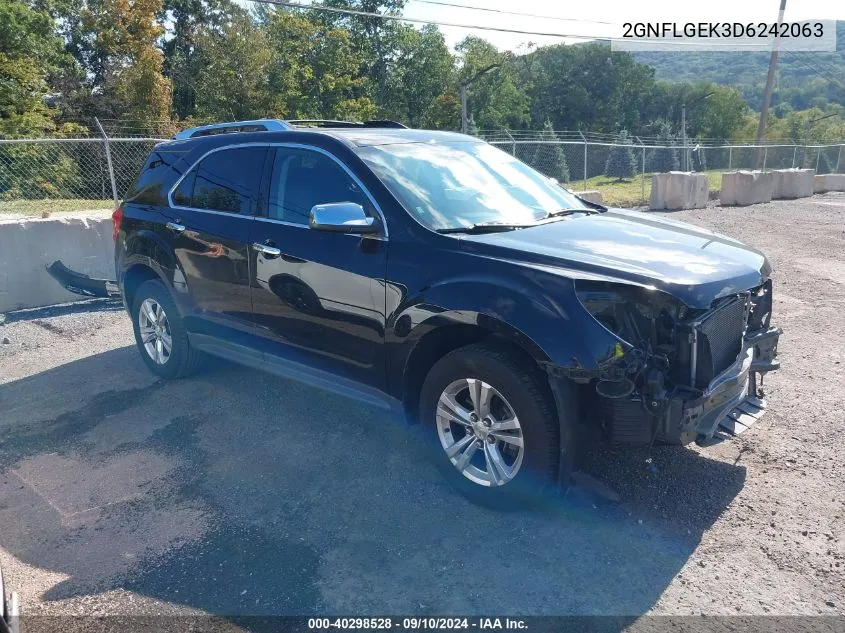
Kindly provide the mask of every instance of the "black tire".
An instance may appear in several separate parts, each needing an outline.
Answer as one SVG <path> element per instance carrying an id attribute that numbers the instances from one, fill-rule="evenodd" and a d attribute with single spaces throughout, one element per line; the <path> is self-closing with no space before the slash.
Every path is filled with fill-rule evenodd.
<path id="1" fill-rule="evenodd" d="M 203 359 L 203 354 L 190 346 L 185 326 L 176 305 L 167 289 L 161 281 L 149 280 L 139 286 L 134 296 L 131 315 L 136 343 L 142 359 L 153 373 L 165 379 L 177 379 L 189 376 L 197 371 Z M 146 350 L 141 337 L 139 318 L 140 307 L 146 299 L 153 299 L 165 312 L 172 344 L 169 356 L 164 363 L 157 363 Z"/>
<path id="2" fill-rule="evenodd" d="M 555 492 L 560 464 L 561 426 L 558 421 L 554 399 L 544 375 L 538 367 L 527 360 L 491 345 L 480 343 L 458 349 L 446 355 L 433 366 L 423 384 L 420 401 L 420 420 L 432 445 L 434 463 L 455 488 L 474 502 L 499 509 L 512 509 L 535 504 Z M 472 481 L 456 468 L 447 456 L 438 436 L 436 414 L 440 396 L 449 385 L 464 378 L 475 378 L 486 382 L 502 395 L 519 419 L 524 445 L 524 453 L 521 466 L 511 480 L 501 485 L 487 486 Z M 564 435 L 568 456 L 571 433 L 567 430 Z M 568 469 L 570 462 L 567 458 L 562 466 Z M 565 398 L 571 398 L 568 391 L 564 389 Z M 570 429 L 568 418 L 563 428 Z"/>

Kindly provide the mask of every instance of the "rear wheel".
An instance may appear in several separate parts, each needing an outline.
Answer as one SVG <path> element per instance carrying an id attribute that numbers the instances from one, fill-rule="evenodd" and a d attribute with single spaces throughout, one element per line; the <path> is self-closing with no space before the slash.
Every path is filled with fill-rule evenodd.
<path id="1" fill-rule="evenodd" d="M 477 344 L 453 351 L 436 363 L 427 376 L 421 392 L 420 413 L 423 424 L 427 425 L 435 447 L 435 463 L 455 487 L 474 501 L 497 507 L 507 507 L 538 501 L 544 493 L 551 489 L 556 477 L 559 461 L 560 429 L 551 395 L 536 367 L 492 346 Z"/>
<path id="2" fill-rule="evenodd" d="M 152 372 L 164 378 L 172 379 L 185 377 L 195 372 L 202 359 L 201 353 L 191 347 L 184 324 L 173 300 L 166 288 L 159 280 L 149 280 L 140 285 L 135 294 L 131 313 L 136 343 L 144 362 Z"/>

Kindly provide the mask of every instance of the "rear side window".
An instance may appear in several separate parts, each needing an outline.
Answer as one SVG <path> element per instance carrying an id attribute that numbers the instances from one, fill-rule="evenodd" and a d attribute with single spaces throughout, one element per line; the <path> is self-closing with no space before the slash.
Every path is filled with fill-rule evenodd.
<path id="1" fill-rule="evenodd" d="M 173 199 L 175 205 L 247 215 L 252 214 L 255 210 L 259 194 L 259 188 L 267 147 L 241 147 L 220 150 L 210 154 L 188 173 L 174 192 Z"/>
<path id="2" fill-rule="evenodd" d="M 127 202 L 160 206 L 167 206 L 167 192 L 175 177 L 172 171 L 172 166 L 181 158 L 181 153 L 154 150 L 148 158 L 130 193 L 126 198 Z"/>

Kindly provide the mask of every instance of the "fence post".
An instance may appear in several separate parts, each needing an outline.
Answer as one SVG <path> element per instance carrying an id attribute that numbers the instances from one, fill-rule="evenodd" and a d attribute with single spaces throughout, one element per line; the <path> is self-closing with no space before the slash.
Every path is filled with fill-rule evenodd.
<path id="1" fill-rule="evenodd" d="M 733 145 L 729 146 L 729 159 L 728 170 L 729 172 L 732 168 L 732 149 Z"/>
<path id="2" fill-rule="evenodd" d="M 794 170 L 796 160 L 797 146 L 794 146 L 793 152 L 792 167 Z"/>
<path id="3" fill-rule="evenodd" d="M 762 171 L 766 171 L 767 157 L 767 146 L 765 146 L 764 149 L 764 153 Z"/>
<path id="4" fill-rule="evenodd" d="M 119 203 L 115 176 L 111 156 L 109 140 L 98 118 L 94 118 L 96 124 L 103 139 L 105 152 L 110 179 L 114 203 L 115 207 L 117 207 Z"/>
<path id="5" fill-rule="evenodd" d="M 514 156 L 515 158 L 516 148 L 516 143 L 514 138 L 507 129 L 504 129 L 505 133 L 510 139 L 512 143 L 512 156 Z"/>
<path id="6" fill-rule="evenodd" d="M 819 147 L 817 153 L 817 159 L 815 169 L 816 173 L 818 173 L 818 169 L 821 151 L 821 147 Z"/>
<path id="7" fill-rule="evenodd" d="M 840 145 L 838 155 L 836 169 L 836 173 L 839 173 L 841 159 L 842 151 L 842 145 Z"/>
<path id="8" fill-rule="evenodd" d="M 639 137 L 635 137 L 642 147 L 642 159 L 641 182 L 641 196 L 644 203 L 645 201 L 645 145 Z"/>
<path id="9" fill-rule="evenodd" d="M 584 156 L 583 175 L 584 185 L 583 190 L 586 191 L 587 189 L 587 142 L 586 138 L 583 133 L 579 131 L 579 135 L 580 135 L 583 141 L 584 145 Z"/>

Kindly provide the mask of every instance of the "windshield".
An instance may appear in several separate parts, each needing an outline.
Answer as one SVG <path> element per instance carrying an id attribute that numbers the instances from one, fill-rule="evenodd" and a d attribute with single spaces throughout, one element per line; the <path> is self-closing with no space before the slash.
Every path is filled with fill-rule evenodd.
<path id="1" fill-rule="evenodd" d="M 489 223 L 520 224 L 536 222 L 561 209 L 585 209 L 580 200 L 546 177 L 508 154 L 486 143 L 465 142 L 450 144 L 409 143 L 365 147 L 359 150 L 359 155 L 400 201 L 421 223 L 435 230 L 463 227 Z"/>

